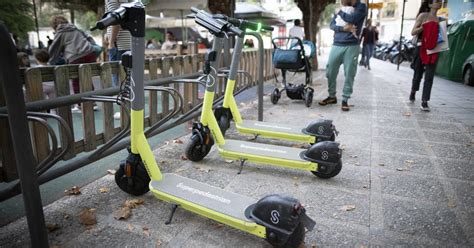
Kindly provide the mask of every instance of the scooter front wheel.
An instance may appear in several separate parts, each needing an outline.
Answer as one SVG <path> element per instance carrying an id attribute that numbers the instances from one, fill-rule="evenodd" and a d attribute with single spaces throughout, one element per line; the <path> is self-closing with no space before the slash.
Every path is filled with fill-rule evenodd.
<path id="1" fill-rule="evenodd" d="M 230 126 L 230 120 L 226 117 L 228 116 L 222 115 L 218 120 L 218 124 L 223 136 L 225 136 L 225 134 L 227 130 Z"/>
<path id="2" fill-rule="evenodd" d="M 200 161 L 208 154 L 212 146 L 213 145 L 207 145 L 203 144 L 197 135 L 193 135 L 190 141 L 187 145 L 185 149 L 185 154 L 188 159 L 195 162 Z"/>
<path id="3" fill-rule="evenodd" d="M 314 175 L 320 178 L 327 179 L 334 177 L 339 174 L 342 168 L 342 161 L 340 158 L 339 160 L 335 167 L 333 171 L 329 173 L 323 173 L 316 171 L 311 171 Z"/>
<path id="4" fill-rule="evenodd" d="M 277 104 L 277 103 L 279 100 L 281 96 L 281 92 L 277 89 L 279 88 L 275 88 L 272 93 L 271 96 L 271 101 L 273 104 Z"/>
<path id="5" fill-rule="evenodd" d="M 304 99 L 306 107 L 311 107 L 313 100 L 313 91 L 308 89 L 306 89 L 304 95 Z"/>
<path id="6" fill-rule="evenodd" d="M 136 165 L 128 165 L 128 170 L 131 170 L 131 176 L 126 175 L 127 166 L 125 160 L 120 164 L 119 168 L 115 174 L 115 181 L 119 188 L 125 192 L 132 195 L 137 196 L 143 195 L 149 191 L 149 186 L 150 178 L 142 162 L 141 162 Z"/>

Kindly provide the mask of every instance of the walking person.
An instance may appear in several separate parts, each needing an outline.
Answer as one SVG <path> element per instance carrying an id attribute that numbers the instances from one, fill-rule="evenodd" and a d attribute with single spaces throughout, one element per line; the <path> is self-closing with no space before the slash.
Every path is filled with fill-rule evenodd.
<path id="1" fill-rule="evenodd" d="M 121 61 L 121 55 L 127 51 L 131 49 L 131 35 L 129 31 L 121 28 L 120 25 L 112 25 L 107 28 L 108 48 L 108 55 L 109 61 Z M 106 12 L 111 12 L 119 8 L 121 4 L 130 2 L 127 0 L 105 0 L 105 4 Z M 112 86 L 117 87 L 119 84 L 118 73 L 112 75 Z"/>
<path id="2" fill-rule="evenodd" d="M 340 66 L 342 63 L 344 66 L 344 74 L 345 78 L 342 99 L 341 109 L 344 111 L 349 111 L 348 99 L 350 98 L 353 91 L 353 84 L 357 69 L 357 61 L 360 50 L 360 42 L 357 37 L 360 35 L 363 23 L 367 13 L 367 6 L 359 0 L 352 0 L 352 6 L 355 8 L 353 14 L 348 14 L 340 10 L 332 19 L 330 27 L 334 32 L 334 41 L 329 56 L 326 72 L 326 76 L 328 80 L 328 90 L 329 96 L 325 99 L 319 102 L 320 105 L 335 104 L 337 103 L 336 92 L 336 81 Z M 336 25 L 336 19 L 339 15 L 347 24 L 342 27 Z"/>
<path id="3" fill-rule="evenodd" d="M 437 53 L 428 55 L 426 50 L 431 48 L 428 46 L 436 45 L 438 37 L 438 26 L 439 20 L 437 16 L 437 12 L 442 6 L 441 0 L 429 0 L 422 3 L 414 26 L 412 30 L 412 35 L 416 37 L 416 43 L 415 58 L 411 66 L 414 70 L 414 73 L 412 81 L 411 92 L 409 98 L 411 102 L 415 101 L 416 92 L 419 90 L 421 81 L 424 73 L 424 79 L 422 97 L 421 110 L 426 111 L 430 111 L 428 104 L 431 93 L 438 54 Z"/>
<path id="4" fill-rule="evenodd" d="M 373 55 L 374 50 L 378 40 L 378 31 L 377 31 L 375 26 L 372 26 L 372 20 L 368 19 L 366 23 L 366 27 L 364 28 L 362 32 L 361 39 L 363 46 L 362 52 L 363 54 L 363 61 L 361 60 L 363 65 L 369 70 L 371 70 L 370 64 L 370 60 Z"/>
<path id="5" fill-rule="evenodd" d="M 296 37 L 302 40 L 304 40 L 304 36 L 305 36 L 304 32 L 304 28 L 301 25 L 301 21 L 299 19 L 295 19 L 294 21 L 294 25 L 289 31 L 289 36 L 292 37 Z"/>
<path id="6" fill-rule="evenodd" d="M 129 31 L 120 27 L 120 25 L 112 25 L 107 28 L 108 51 L 108 57 L 109 61 L 120 61 L 122 54 L 131 49 L 131 35 Z M 105 4 L 106 12 L 111 12 L 119 8 L 121 4 L 130 2 L 127 0 L 105 0 Z M 119 73 L 115 74 L 112 74 L 112 86 L 115 87 L 119 86 Z M 114 119 L 120 119 L 121 117 L 120 112 L 116 112 L 114 115 Z M 121 66 L 119 66 L 119 70 L 121 70 Z"/>

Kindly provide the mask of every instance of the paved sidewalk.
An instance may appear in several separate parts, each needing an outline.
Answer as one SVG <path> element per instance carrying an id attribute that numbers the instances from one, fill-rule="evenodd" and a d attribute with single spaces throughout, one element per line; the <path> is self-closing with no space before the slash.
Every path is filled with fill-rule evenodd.
<path id="1" fill-rule="evenodd" d="M 327 180 L 320 179 L 306 172 L 247 163 L 241 175 L 237 175 L 238 163 L 221 160 L 214 148 L 206 159 L 199 164 L 180 159 L 185 145 L 172 142 L 155 150 L 155 155 L 164 172 L 172 172 L 228 190 L 258 199 L 269 193 L 287 194 L 300 199 L 317 223 L 316 229 L 306 234 L 306 247 L 365 247 L 372 246 L 470 247 L 474 246 L 474 106 L 474 88 L 435 77 L 431 103 L 432 111 L 428 113 L 419 111 L 419 100 L 414 104 L 409 103 L 408 96 L 412 71 L 404 66 L 399 72 L 394 65 L 373 60 L 373 71 L 368 71 L 360 67 L 357 75 L 353 97 L 348 103 L 355 106 L 348 112 L 341 112 L 339 104 L 322 107 L 317 105 L 317 101 L 327 96 L 324 70 L 314 74 L 316 94 L 313 106 L 307 109 L 302 102 L 292 102 L 284 95 L 277 105 L 272 105 L 266 95 L 264 120 L 271 121 L 305 123 L 317 118 L 333 119 L 340 134 L 337 138 L 343 148 L 343 169 L 337 177 Z M 182 210 L 178 209 L 171 225 L 164 225 L 170 210 L 170 205 L 156 199 L 150 194 L 133 198 L 120 191 L 110 174 L 82 188 L 79 196 L 67 196 L 45 207 L 46 221 L 50 224 L 57 224 L 59 228 L 49 233 L 50 244 L 64 247 L 270 247 L 265 241 Z M 0 247 L 16 247 L 27 246 L 29 240 L 26 222 L 24 218 L 0 228 Z M 125 220 L 114 220 L 113 213 L 129 199 L 143 199 L 144 203 L 133 209 L 130 217 Z M 87 227 L 79 223 L 79 211 L 94 208 L 98 224 Z M 255 101 L 239 104 L 244 110 L 244 118 L 256 119 Z M 340 74 L 338 97 L 341 93 L 343 78 Z M 242 138 L 232 129 L 229 136 Z M 189 137 L 182 137 L 182 141 L 186 142 Z M 346 212 L 347 207 L 355 209 Z"/>

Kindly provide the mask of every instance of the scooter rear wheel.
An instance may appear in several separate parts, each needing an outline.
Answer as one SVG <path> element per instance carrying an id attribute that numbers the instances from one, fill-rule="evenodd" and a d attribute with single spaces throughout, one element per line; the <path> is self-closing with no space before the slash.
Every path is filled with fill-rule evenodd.
<path id="1" fill-rule="evenodd" d="M 149 186 L 150 178 L 142 162 L 141 162 L 134 168 L 135 170 L 131 177 L 127 177 L 125 173 L 125 163 L 121 164 L 115 174 L 115 181 L 119 188 L 125 192 L 132 195 L 137 196 L 143 195 L 149 191 Z"/>
<path id="2" fill-rule="evenodd" d="M 288 239 L 287 242 L 281 247 L 288 248 L 300 247 L 300 245 L 304 242 L 305 234 L 305 228 L 303 224 L 303 223 L 300 222 L 294 231 Z"/>
<path id="3" fill-rule="evenodd" d="M 279 100 L 281 96 L 281 92 L 277 89 L 279 88 L 275 88 L 272 93 L 271 96 L 271 101 L 273 104 L 277 104 L 277 103 Z"/>
<path id="4" fill-rule="evenodd" d="M 338 163 L 337 163 L 335 168 L 334 169 L 331 173 L 323 173 L 316 171 L 311 171 L 314 175 L 320 178 L 324 179 L 328 179 L 333 177 L 339 174 L 342 168 L 342 161 L 343 160 L 339 159 Z"/>
<path id="5" fill-rule="evenodd" d="M 190 141 L 187 145 L 185 149 L 185 154 L 188 159 L 195 162 L 200 161 L 208 154 L 212 146 L 203 144 L 197 135 L 193 135 Z"/>

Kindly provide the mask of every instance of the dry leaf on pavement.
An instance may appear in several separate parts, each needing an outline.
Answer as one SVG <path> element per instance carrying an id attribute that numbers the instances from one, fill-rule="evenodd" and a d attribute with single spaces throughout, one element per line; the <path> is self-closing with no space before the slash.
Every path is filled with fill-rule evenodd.
<path id="1" fill-rule="evenodd" d="M 81 194 L 80 188 L 77 186 L 73 186 L 71 189 L 65 190 L 65 193 L 69 195 L 77 195 Z"/>
<path id="2" fill-rule="evenodd" d="M 132 209 L 144 203 L 144 200 L 142 199 L 133 199 L 131 200 L 126 200 L 124 204 L 124 206 L 129 208 Z"/>
<path id="3" fill-rule="evenodd" d="M 173 139 L 173 143 L 179 144 L 183 144 L 184 142 L 183 141 L 179 139 L 175 139 L 174 141 Z"/>
<path id="4" fill-rule="evenodd" d="M 455 202 L 455 201 L 450 199 L 448 202 L 448 204 L 447 204 L 449 208 L 455 208 L 457 206 Z"/>
<path id="5" fill-rule="evenodd" d="M 356 166 L 360 166 L 360 163 L 359 162 L 355 162 L 354 165 Z"/>
<path id="6" fill-rule="evenodd" d="M 110 170 L 107 170 L 107 173 L 111 175 L 115 175 L 116 171 L 117 170 L 112 169 L 108 169 Z"/>
<path id="7" fill-rule="evenodd" d="M 54 232 L 54 231 L 59 229 L 59 225 L 55 223 L 48 223 L 50 224 L 46 224 L 46 225 L 48 232 Z"/>
<path id="8" fill-rule="evenodd" d="M 147 236 L 150 236 L 150 232 L 148 227 L 143 227 L 142 229 L 144 234 Z"/>
<path id="9" fill-rule="evenodd" d="M 225 162 L 228 163 L 233 163 L 233 160 L 230 160 L 226 159 Z"/>
<path id="10" fill-rule="evenodd" d="M 134 228 L 133 225 L 129 224 L 127 226 L 129 231 L 133 231 Z"/>
<path id="11" fill-rule="evenodd" d="M 416 162 L 413 160 L 405 160 L 404 163 L 407 164 L 413 164 Z"/>
<path id="12" fill-rule="evenodd" d="M 395 169 L 398 171 L 405 171 L 408 169 L 406 168 L 399 167 Z"/>
<path id="13" fill-rule="evenodd" d="M 99 189 L 100 193 L 108 193 L 109 191 L 109 189 L 104 187 Z"/>
<path id="14" fill-rule="evenodd" d="M 354 158 L 358 158 L 358 155 L 352 155 L 349 157 Z"/>
<path id="15" fill-rule="evenodd" d="M 384 163 L 380 163 L 377 165 L 381 166 L 385 166 L 385 164 Z"/>
<path id="16" fill-rule="evenodd" d="M 155 243 L 156 245 L 156 247 L 160 247 L 162 243 L 163 242 L 159 239 L 155 241 L 157 242 Z"/>
<path id="17" fill-rule="evenodd" d="M 351 211 L 355 209 L 356 208 L 355 205 L 345 205 L 341 207 L 340 210 L 347 211 Z"/>
<path id="18" fill-rule="evenodd" d="M 93 225 L 97 223 L 95 211 L 95 209 L 83 209 L 79 214 L 79 222 L 84 225 L 88 226 Z"/>
<path id="19" fill-rule="evenodd" d="M 113 217 L 118 220 L 124 220 L 130 217 L 131 213 L 131 209 L 128 207 L 122 207 L 122 208 L 117 210 L 113 213 Z"/>
<path id="20" fill-rule="evenodd" d="M 188 159 L 185 155 L 181 155 L 181 160 L 188 160 Z"/>
<path id="21" fill-rule="evenodd" d="M 411 112 L 405 112 L 403 115 L 403 116 L 410 117 L 412 115 Z"/>

